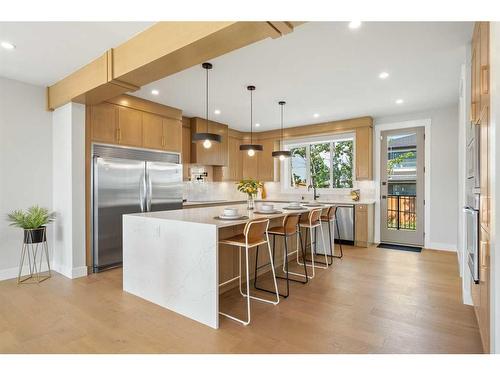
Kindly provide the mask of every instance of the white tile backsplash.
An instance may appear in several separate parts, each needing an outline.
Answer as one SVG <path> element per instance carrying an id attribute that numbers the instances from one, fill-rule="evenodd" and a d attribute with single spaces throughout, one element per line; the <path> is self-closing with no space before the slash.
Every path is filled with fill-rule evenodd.
<path id="1" fill-rule="evenodd" d="M 236 183 L 232 182 L 205 182 L 201 183 L 190 181 L 184 183 L 184 190 L 183 194 L 185 199 L 189 201 L 198 201 L 221 200 L 245 200 L 246 198 L 245 194 L 238 192 L 236 188 Z"/>
<path id="2" fill-rule="evenodd" d="M 226 200 L 246 200 L 246 195 L 237 191 L 235 182 L 205 182 L 201 183 L 189 181 L 184 183 L 184 199 L 191 201 Z M 293 191 L 289 190 L 283 191 L 279 182 L 266 182 L 265 185 L 268 199 L 288 199 L 292 200 L 299 199 L 303 196 L 308 200 L 312 198 L 312 191 L 308 192 L 303 190 L 299 191 Z M 360 195 L 361 199 L 376 199 L 375 181 L 354 181 L 354 189 L 360 189 Z M 341 193 L 319 192 L 321 197 L 325 199 L 350 198 L 348 189 Z M 260 199 L 260 192 L 258 197 Z"/>

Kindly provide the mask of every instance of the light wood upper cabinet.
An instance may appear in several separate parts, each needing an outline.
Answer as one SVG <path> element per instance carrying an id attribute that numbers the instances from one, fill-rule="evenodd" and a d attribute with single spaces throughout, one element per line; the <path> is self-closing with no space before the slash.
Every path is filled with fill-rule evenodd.
<path id="1" fill-rule="evenodd" d="M 245 179 L 258 179 L 258 157 L 257 155 L 251 156 L 253 157 L 248 156 L 247 152 L 245 151 L 241 151 L 242 155 L 242 167 L 243 165 L 242 173 L 242 177 Z"/>
<path id="2" fill-rule="evenodd" d="M 191 145 L 191 163 L 196 164 L 216 166 L 226 166 L 228 161 L 228 126 L 217 122 L 209 121 L 208 127 L 205 119 L 197 118 L 191 118 L 191 134 L 199 132 L 207 133 L 207 132 L 221 135 L 221 143 L 212 142 L 212 146 L 207 149 L 203 147 L 202 142 L 196 142 Z"/>
<path id="3" fill-rule="evenodd" d="M 191 161 L 191 138 L 190 119 L 186 118 L 182 118 L 182 151 L 181 155 L 183 167 L 183 178 L 185 181 L 189 180 L 189 164 Z"/>
<path id="4" fill-rule="evenodd" d="M 373 130 L 371 126 L 369 127 L 361 127 L 356 129 L 355 152 L 355 160 L 356 180 L 373 180 L 373 159 L 372 155 L 373 145 Z"/>
<path id="5" fill-rule="evenodd" d="M 147 113 L 143 113 L 143 147 L 147 148 L 151 148 L 180 153 L 182 150 L 182 123 L 180 120 L 167 118 Z"/>
<path id="6" fill-rule="evenodd" d="M 152 114 L 147 113 L 143 113 L 142 117 L 143 133 L 143 147 L 147 148 L 162 149 L 164 148 L 164 135 L 163 118 L 159 116 Z"/>
<path id="7" fill-rule="evenodd" d="M 251 178 L 261 181 L 275 181 L 275 160 L 272 156 L 272 151 L 274 151 L 275 139 L 264 139 L 262 140 L 254 139 L 254 142 L 263 145 L 263 151 L 256 152 L 254 156 L 248 156 L 246 151 L 242 151 L 243 165 L 243 178 L 247 179 Z"/>
<path id="8" fill-rule="evenodd" d="M 274 181 L 275 177 L 275 172 L 274 174 L 275 166 L 275 158 L 271 155 L 275 148 L 275 143 L 274 139 L 265 139 L 258 142 L 263 145 L 263 151 L 259 152 L 256 154 L 258 162 L 258 172 L 257 176 L 260 181 Z"/>
<path id="9" fill-rule="evenodd" d="M 143 146 L 142 117 L 143 113 L 137 110 L 123 107 L 118 107 L 118 143 L 123 145 L 139 147 Z"/>
<path id="10" fill-rule="evenodd" d="M 163 148 L 168 151 L 175 152 L 182 152 L 182 121 L 176 119 L 166 118 L 162 118 L 163 130 Z"/>
<path id="11" fill-rule="evenodd" d="M 479 74 L 478 72 L 479 81 L 478 85 L 479 91 L 479 98 L 481 105 L 480 112 L 480 116 L 486 106 L 489 106 L 490 98 L 490 78 L 489 55 L 489 22 L 480 22 L 479 25 L 479 42 L 477 42 L 479 46 L 480 55 L 479 56 Z"/>
<path id="12" fill-rule="evenodd" d="M 118 129 L 117 120 L 117 109 L 114 105 L 106 103 L 96 105 L 92 105 L 90 110 L 91 116 L 91 137 L 95 142 L 112 143 L 117 142 Z"/>
<path id="13" fill-rule="evenodd" d="M 120 104 L 124 100 L 117 100 L 117 103 L 104 103 L 90 106 L 90 118 L 91 140 L 97 142 L 168 151 L 181 153 L 182 147 L 182 130 L 181 111 L 174 108 L 163 106 L 157 103 L 149 102 L 142 99 L 135 98 L 127 101 L 127 103 L 137 105 L 140 109 L 125 106 Z M 148 112 L 149 109 L 156 112 Z"/>
<path id="14" fill-rule="evenodd" d="M 214 181 L 238 181 L 242 179 L 243 173 L 243 152 L 238 149 L 242 142 L 241 139 L 235 137 L 229 136 L 228 139 L 228 161 L 227 166 L 218 167 L 214 167 L 213 171 L 214 175 L 213 177 Z"/>

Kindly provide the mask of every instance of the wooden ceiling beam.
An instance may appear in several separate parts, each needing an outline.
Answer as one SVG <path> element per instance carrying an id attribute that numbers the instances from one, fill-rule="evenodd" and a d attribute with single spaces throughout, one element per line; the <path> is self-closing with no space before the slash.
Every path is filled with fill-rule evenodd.
<path id="1" fill-rule="evenodd" d="M 71 101 L 89 104 L 95 104 L 125 93 L 138 90 L 140 87 L 206 61 L 251 44 L 269 37 L 275 38 L 293 31 L 294 22 L 159 22 L 117 47 L 112 49 L 72 74 L 47 88 L 48 101 L 47 99 L 48 110 L 52 110 Z"/>

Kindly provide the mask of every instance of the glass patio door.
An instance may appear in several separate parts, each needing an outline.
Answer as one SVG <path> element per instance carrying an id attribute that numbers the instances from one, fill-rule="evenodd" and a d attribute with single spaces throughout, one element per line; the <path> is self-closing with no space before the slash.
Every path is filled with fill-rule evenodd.
<path id="1" fill-rule="evenodd" d="M 381 196 L 381 242 L 407 245 L 424 246 L 424 127 L 415 128 L 385 131 L 381 133 L 381 184 L 380 188 Z"/>

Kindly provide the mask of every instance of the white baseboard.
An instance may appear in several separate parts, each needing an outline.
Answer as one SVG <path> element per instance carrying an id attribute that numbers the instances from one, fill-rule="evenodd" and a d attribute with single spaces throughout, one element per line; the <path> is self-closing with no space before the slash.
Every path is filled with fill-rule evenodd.
<path id="1" fill-rule="evenodd" d="M 73 279 L 87 276 L 87 268 L 86 266 L 76 267 L 72 268 L 64 266 L 58 264 L 54 264 L 53 267 L 55 271 L 59 273 L 68 278 Z"/>
<path id="2" fill-rule="evenodd" d="M 434 250 L 448 251 L 453 252 L 457 252 L 457 245 L 455 244 L 439 243 L 434 242 L 426 244 L 425 249 Z"/>
<path id="3" fill-rule="evenodd" d="M 471 305 L 472 307 L 473 303 L 472 296 L 470 290 L 468 290 L 464 288 L 462 288 L 463 299 L 463 303 L 467 305 Z"/>
<path id="4" fill-rule="evenodd" d="M 80 266 L 82 267 L 77 267 L 72 269 L 72 274 L 71 278 L 73 279 L 87 276 L 88 274 L 88 270 L 86 266 Z"/>
<path id="5" fill-rule="evenodd" d="M 0 281 L 12 279 L 14 279 L 18 277 L 19 268 L 18 267 L 14 267 L 12 268 L 11 268 L 0 270 Z M 24 265 L 22 272 L 22 275 L 26 275 L 29 273 L 29 269 L 28 265 Z M 40 271 L 44 272 L 48 270 L 47 266 L 42 264 L 42 270 Z"/>

